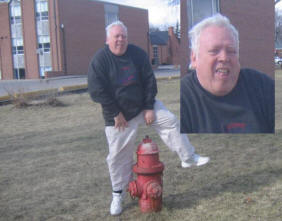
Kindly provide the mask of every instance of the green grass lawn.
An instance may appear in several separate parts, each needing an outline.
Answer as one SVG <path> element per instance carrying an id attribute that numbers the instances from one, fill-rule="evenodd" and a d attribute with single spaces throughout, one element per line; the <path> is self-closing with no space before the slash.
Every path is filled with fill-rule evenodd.
<path id="1" fill-rule="evenodd" d="M 67 106 L 59 107 L 35 106 L 19 109 L 11 105 L 0 106 L 0 221 L 19 220 L 46 220 L 50 221 L 89 220 L 125 220 L 180 221 L 184 220 L 195 221 L 229 221 L 276 221 L 281 220 L 282 212 L 282 105 L 282 73 L 278 72 L 276 76 L 276 134 L 270 135 L 265 134 L 251 135 L 216 135 L 210 134 L 189 136 L 191 142 L 195 147 L 197 152 L 211 157 L 211 162 L 202 168 L 182 169 L 178 158 L 175 153 L 170 152 L 151 128 L 141 127 L 138 134 L 136 146 L 147 133 L 158 144 L 160 151 L 160 159 L 165 165 L 163 180 L 164 185 L 163 202 L 162 212 L 150 214 L 140 214 L 137 200 L 133 200 L 127 195 L 122 215 L 118 217 L 111 217 L 109 213 L 109 206 L 111 199 L 111 187 L 106 163 L 107 147 L 104 131 L 104 123 L 102 118 L 100 105 L 92 103 L 87 93 L 67 95 L 58 98 Z M 158 98 L 163 101 L 169 109 L 179 116 L 179 80 L 163 80 L 158 82 L 159 90 Z"/>

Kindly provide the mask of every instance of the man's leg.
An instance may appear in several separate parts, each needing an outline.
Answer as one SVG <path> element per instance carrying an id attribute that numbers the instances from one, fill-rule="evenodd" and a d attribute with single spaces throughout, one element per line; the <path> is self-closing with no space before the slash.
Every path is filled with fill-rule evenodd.
<path id="1" fill-rule="evenodd" d="M 109 147 L 109 153 L 107 157 L 107 162 L 109 170 L 112 185 L 113 193 L 113 200 L 111 206 L 111 215 L 119 215 L 122 211 L 122 191 L 124 191 L 131 180 L 133 175 L 132 173 L 133 157 L 133 153 L 135 149 L 135 141 L 138 128 L 138 118 L 135 118 L 128 122 L 129 126 L 122 131 L 120 131 L 112 126 L 110 127 L 106 127 L 105 131 Z"/>
<path id="2" fill-rule="evenodd" d="M 164 142 L 172 151 L 176 151 L 179 157 L 182 162 L 182 167 L 189 167 L 193 165 L 201 166 L 209 161 L 209 158 L 200 156 L 195 153 L 195 149 L 190 142 L 186 134 L 181 134 L 179 127 L 179 122 L 174 114 L 169 111 L 160 101 L 156 100 L 154 107 L 155 114 L 156 118 L 155 121 L 152 125 L 156 130 Z"/>

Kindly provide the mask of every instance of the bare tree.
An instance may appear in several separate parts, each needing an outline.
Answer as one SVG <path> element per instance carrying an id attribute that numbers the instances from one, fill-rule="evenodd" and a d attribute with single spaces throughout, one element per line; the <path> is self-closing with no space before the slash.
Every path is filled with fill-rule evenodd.
<path id="1" fill-rule="evenodd" d="M 180 0 L 166 0 L 166 1 L 169 6 L 173 6 L 178 5 L 180 4 Z"/>
<path id="2" fill-rule="evenodd" d="M 180 24 L 178 20 L 177 20 L 174 31 L 176 36 L 178 39 L 179 41 L 181 36 L 180 33 L 181 33 L 180 30 Z"/>
<path id="3" fill-rule="evenodd" d="M 180 14 L 180 0 L 165 0 L 165 5 L 166 3 L 169 7 L 171 11 L 171 16 L 175 16 L 175 14 L 176 12 L 179 16 Z M 177 37 L 180 38 L 180 21 L 179 23 L 180 15 L 179 18 L 176 19 L 176 23 L 175 27 L 173 24 L 174 28 L 174 31 Z"/>

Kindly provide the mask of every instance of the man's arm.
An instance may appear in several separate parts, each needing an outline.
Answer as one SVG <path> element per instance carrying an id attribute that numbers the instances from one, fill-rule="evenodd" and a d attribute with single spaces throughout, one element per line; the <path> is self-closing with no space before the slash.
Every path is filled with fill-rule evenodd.
<path id="1" fill-rule="evenodd" d="M 269 77 L 265 75 L 265 78 L 267 78 L 263 80 L 264 86 L 263 84 L 264 90 L 263 94 L 265 97 L 266 103 L 265 101 L 264 108 L 266 108 L 266 119 L 268 119 L 268 133 L 275 133 L 275 87 L 274 80 Z"/>
<path id="2" fill-rule="evenodd" d="M 153 110 L 155 101 L 155 97 L 157 93 L 157 86 L 156 79 L 151 66 L 149 59 L 147 55 L 146 56 L 145 54 L 141 72 L 142 83 L 144 91 L 144 109 L 147 110 Z"/>
<path id="3" fill-rule="evenodd" d="M 109 118 L 113 118 L 117 116 L 120 112 L 120 110 L 116 104 L 114 99 L 110 92 L 108 87 L 109 81 L 107 78 L 106 68 L 103 67 L 103 62 L 99 62 L 97 58 L 94 58 L 90 64 L 89 66 L 88 73 L 88 91 L 93 101 L 94 101 L 101 104 L 103 109 L 104 114 L 106 114 Z"/>
<path id="4" fill-rule="evenodd" d="M 141 75 L 142 79 L 142 83 L 144 90 L 144 110 L 143 115 L 144 113 L 144 119 L 147 125 L 151 125 L 154 122 L 155 118 L 155 114 L 153 108 L 154 110 L 155 97 L 157 93 L 157 86 L 155 77 L 148 57 L 147 54 L 144 59 L 144 63 L 143 63 Z"/>

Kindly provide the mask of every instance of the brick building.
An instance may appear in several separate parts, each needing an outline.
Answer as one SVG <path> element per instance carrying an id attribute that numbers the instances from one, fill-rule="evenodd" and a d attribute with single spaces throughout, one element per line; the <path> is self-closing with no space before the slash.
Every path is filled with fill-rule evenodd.
<path id="1" fill-rule="evenodd" d="M 180 42 L 176 35 L 175 35 L 173 27 L 169 27 L 167 31 L 156 31 L 152 32 L 149 34 L 150 46 L 150 50 L 149 54 L 152 62 L 153 67 L 157 67 L 158 65 L 165 64 L 171 64 L 176 65 L 174 66 L 180 65 L 180 51 L 179 46 L 180 48 Z"/>
<path id="2" fill-rule="evenodd" d="M 248 67 L 257 69 L 273 77 L 274 77 L 274 1 L 270 0 L 247 0 L 249 1 L 241 0 L 203 0 L 199 1 L 195 0 L 182 0 L 181 5 L 181 74 L 186 74 L 189 62 L 189 54 L 188 31 L 191 27 L 202 19 L 218 12 L 228 17 L 233 25 L 238 29 L 240 37 L 240 59 L 241 67 Z"/>
<path id="3" fill-rule="evenodd" d="M 0 4 L 0 79 L 29 79 L 40 78 L 51 76 L 86 74 L 89 62 L 96 50 L 104 46 L 105 40 L 105 26 L 117 19 L 123 21 L 128 28 L 129 37 L 129 43 L 133 43 L 139 46 L 148 52 L 149 46 L 147 35 L 149 29 L 148 16 L 148 11 L 143 9 L 98 1 L 90 0 L 8 0 Z"/>

